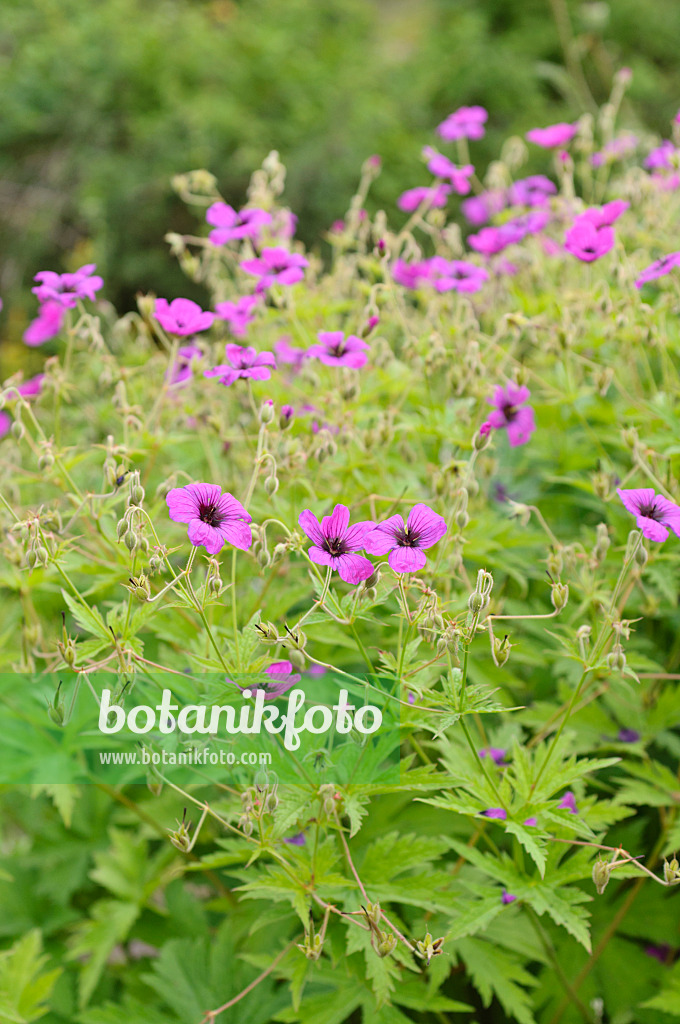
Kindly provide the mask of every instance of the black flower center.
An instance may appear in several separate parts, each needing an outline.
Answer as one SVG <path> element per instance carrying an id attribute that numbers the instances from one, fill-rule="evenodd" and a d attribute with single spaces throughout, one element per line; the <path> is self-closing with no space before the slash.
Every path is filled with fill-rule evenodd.
<path id="1" fill-rule="evenodd" d="M 201 521 L 214 528 L 218 528 L 223 522 L 225 517 L 221 512 L 217 503 L 200 503 L 199 508 L 198 517 Z"/>
<path id="2" fill-rule="evenodd" d="M 340 357 L 345 353 L 344 341 L 330 347 L 328 351 L 332 355 L 336 357 Z"/>
<path id="3" fill-rule="evenodd" d="M 331 556 L 338 557 L 346 553 L 347 553 L 347 546 L 344 539 L 337 537 L 325 538 L 323 547 Z"/>
<path id="4" fill-rule="evenodd" d="M 419 534 L 407 528 L 397 530 L 395 537 L 398 545 L 404 547 L 418 547 L 419 538 Z"/>
<path id="5" fill-rule="evenodd" d="M 501 411 L 508 422 L 512 422 L 516 417 L 519 411 L 518 407 L 509 404 L 503 406 Z"/>
<path id="6" fill-rule="evenodd" d="M 650 503 L 652 504 L 639 506 L 639 514 L 654 521 L 661 521 L 662 517 L 662 513 L 656 507 L 655 502 Z"/>

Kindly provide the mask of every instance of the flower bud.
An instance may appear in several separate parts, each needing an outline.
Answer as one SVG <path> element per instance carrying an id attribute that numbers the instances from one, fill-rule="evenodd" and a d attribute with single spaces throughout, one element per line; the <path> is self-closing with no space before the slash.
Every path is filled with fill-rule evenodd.
<path id="1" fill-rule="evenodd" d="M 274 403 L 270 398 L 263 401 L 259 411 L 259 422 L 262 424 L 268 424 L 274 419 L 275 413 Z"/>
<path id="2" fill-rule="evenodd" d="M 474 451 L 482 451 L 488 447 L 491 442 L 492 437 L 490 429 L 482 430 L 481 428 L 473 436 L 472 444 Z"/>
<path id="3" fill-rule="evenodd" d="M 621 672 L 625 669 L 626 663 L 626 657 L 620 643 L 616 643 L 606 660 L 609 668 L 613 671 Z"/>
<path id="4" fill-rule="evenodd" d="M 138 536 L 132 529 L 128 529 L 123 538 L 125 545 L 132 554 L 135 551 L 139 545 Z"/>
<path id="5" fill-rule="evenodd" d="M 509 658 L 511 646 L 506 635 L 503 640 L 493 637 L 492 642 L 492 656 L 495 663 L 498 667 L 503 667 Z"/>
<path id="6" fill-rule="evenodd" d="M 48 702 L 48 716 L 53 723 L 59 725 L 63 725 L 64 721 L 64 703 L 60 693 L 62 684 L 60 682 L 57 688 L 52 702 Z"/>
<path id="7" fill-rule="evenodd" d="M 11 433 L 15 440 L 19 441 L 24 437 L 25 433 L 25 429 L 23 424 L 20 419 L 15 419 L 11 427 Z"/>
<path id="8" fill-rule="evenodd" d="M 641 543 L 638 547 L 635 553 L 634 559 L 636 563 L 641 569 L 644 568 L 647 563 L 649 555 L 647 549 Z"/>
<path id="9" fill-rule="evenodd" d="M 627 447 L 634 450 L 639 444 L 639 436 L 635 428 L 627 428 L 622 431 L 622 440 Z"/>
<path id="10" fill-rule="evenodd" d="M 567 604 L 569 596 L 569 589 L 567 585 L 558 582 L 552 584 L 551 595 L 551 601 L 556 611 L 558 612 L 562 611 Z"/>
<path id="11" fill-rule="evenodd" d="M 274 625 L 270 622 L 265 621 L 254 625 L 259 635 L 259 639 L 261 643 L 274 644 L 279 642 L 278 631 Z"/>
<path id="12" fill-rule="evenodd" d="M 271 498 L 276 493 L 279 487 L 279 480 L 273 471 L 271 475 L 267 476 L 264 481 L 264 488 L 267 495 Z"/>
<path id="13" fill-rule="evenodd" d="M 384 958 L 393 952 L 397 945 L 397 938 L 392 934 L 384 936 L 383 941 L 379 941 L 376 947 L 376 952 L 380 958 Z"/>
<path id="14" fill-rule="evenodd" d="M 464 530 L 467 525 L 469 524 L 470 518 L 466 510 L 461 508 L 456 514 L 455 518 L 455 522 L 457 526 L 460 530 Z"/>
<path id="15" fill-rule="evenodd" d="M 676 857 L 674 856 L 671 861 L 664 860 L 664 878 L 667 884 L 674 885 L 680 883 L 680 866 Z"/>
<path id="16" fill-rule="evenodd" d="M 41 454 L 38 460 L 38 467 L 43 471 L 50 468 L 54 465 L 55 460 L 51 450 L 46 448 Z"/>
<path id="17" fill-rule="evenodd" d="M 593 866 L 592 873 L 592 878 L 596 888 L 598 895 L 602 895 L 609 881 L 612 870 L 611 863 L 598 857 Z"/>
<path id="18" fill-rule="evenodd" d="M 141 484 L 139 471 L 134 471 L 130 476 L 129 484 L 130 486 L 130 503 L 138 506 L 142 504 L 145 496 L 145 491 Z"/>
<path id="19" fill-rule="evenodd" d="M 294 408 L 290 405 L 283 405 L 280 410 L 279 417 L 279 426 L 281 430 L 286 430 L 292 425 L 294 418 Z"/>

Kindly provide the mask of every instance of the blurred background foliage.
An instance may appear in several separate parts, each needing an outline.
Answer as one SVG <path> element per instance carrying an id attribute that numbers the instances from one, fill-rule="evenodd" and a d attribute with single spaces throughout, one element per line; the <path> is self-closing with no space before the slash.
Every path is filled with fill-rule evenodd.
<path id="1" fill-rule="evenodd" d="M 0 27 L 0 294 L 5 301 L 0 339 L 16 342 L 36 306 L 29 291 L 33 274 L 41 269 L 67 270 L 94 260 L 106 281 L 105 295 L 122 312 L 132 307 L 138 289 L 169 296 L 193 292 L 166 251 L 165 231 L 195 231 L 195 225 L 169 184 L 173 174 L 204 166 L 216 174 L 227 202 L 242 204 L 250 173 L 271 149 L 278 149 L 289 170 L 287 200 L 299 217 L 298 235 L 311 243 L 345 210 L 363 159 L 379 152 L 384 168 L 370 199 L 394 215 L 398 192 L 428 179 L 419 154 L 423 144 L 434 141 L 433 128 L 461 104 L 482 103 L 491 113 L 487 137 L 474 147 L 474 160 L 482 171 L 508 134 L 581 114 L 607 98 L 615 69 L 628 65 L 635 73 L 623 113 L 624 125 L 665 134 L 680 101 L 680 66 L 677 61 L 680 20 L 679 0 L 614 0 L 610 3 L 564 0 L 250 0 L 3 0 Z M 545 169 L 545 155 L 535 153 L 535 169 Z"/>

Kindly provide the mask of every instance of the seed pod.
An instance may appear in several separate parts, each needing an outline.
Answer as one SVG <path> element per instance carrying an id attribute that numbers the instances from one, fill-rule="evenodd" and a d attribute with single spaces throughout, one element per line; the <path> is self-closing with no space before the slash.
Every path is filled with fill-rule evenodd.
<path id="1" fill-rule="evenodd" d="M 612 867 L 611 863 L 598 857 L 593 866 L 592 873 L 592 878 L 596 888 L 598 895 L 602 895 L 608 884 L 612 871 Z"/>
<path id="2" fill-rule="evenodd" d="M 562 611 L 568 602 L 569 594 L 569 589 L 567 585 L 560 582 L 552 584 L 551 595 L 551 601 L 554 607 L 557 612 Z"/>

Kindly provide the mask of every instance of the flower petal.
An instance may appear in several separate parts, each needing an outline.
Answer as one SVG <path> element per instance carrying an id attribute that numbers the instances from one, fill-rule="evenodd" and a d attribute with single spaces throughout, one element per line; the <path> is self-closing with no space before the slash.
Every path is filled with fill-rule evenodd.
<path id="1" fill-rule="evenodd" d="M 390 552 L 388 558 L 388 563 L 393 570 L 400 573 L 413 572 L 420 570 L 425 566 L 427 559 L 425 554 L 420 548 L 404 547 L 395 547 Z"/>
<path id="2" fill-rule="evenodd" d="M 408 517 L 407 526 L 409 533 L 417 535 L 417 543 L 419 548 L 426 549 L 435 544 L 447 532 L 447 525 L 445 519 L 422 502 L 413 507 Z"/>
<path id="3" fill-rule="evenodd" d="M 357 554 L 348 553 L 340 556 L 336 559 L 338 572 L 341 578 L 346 582 L 355 585 L 360 583 L 366 579 L 372 574 L 374 567 L 372 563 L 366 558 Z"/>

